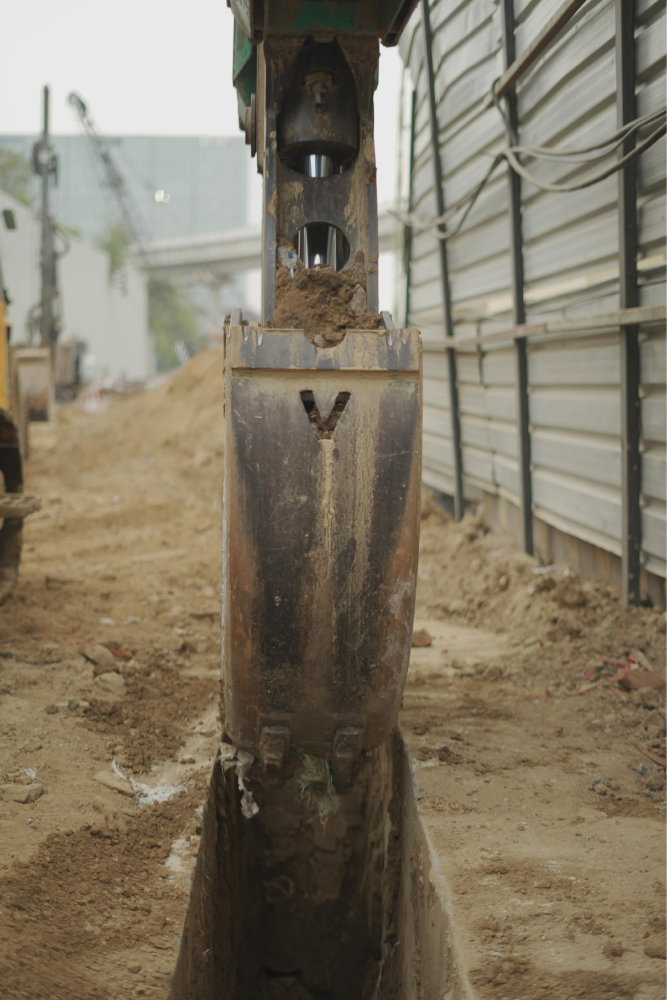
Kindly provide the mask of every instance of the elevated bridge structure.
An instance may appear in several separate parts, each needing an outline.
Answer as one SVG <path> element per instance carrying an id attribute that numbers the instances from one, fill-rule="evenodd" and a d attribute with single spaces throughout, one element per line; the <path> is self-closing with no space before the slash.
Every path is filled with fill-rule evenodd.
<path id="1" fill-rule="evenodd" d="M 143 244 L 140 261 L 152 271 L 167 277 L 187 277 L 205 283 L 223 283 L 239 273 L 261 267 L 262 247 L 261 225 L 211 233 L 163 239 Z M 399 223 L 387 210 L 380 210 L 378 221 L 380 252 L 395 250 Z M 139 252 L 133 253 L 139 260 Z"/>

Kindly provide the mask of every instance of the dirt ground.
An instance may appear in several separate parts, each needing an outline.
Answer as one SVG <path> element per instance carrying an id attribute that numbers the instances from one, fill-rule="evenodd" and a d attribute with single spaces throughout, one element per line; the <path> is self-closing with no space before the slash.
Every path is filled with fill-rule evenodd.
<path id="1" fill-rule="evenodd" d="M 105 414 L 63 409 L 55 426 L 34 425 L 26 488 L 43 496 L 43 509 L 26 521 L 24 557 L 17 591 L 0 611 L 0 998 L 83 998 L 166 997 L 178 950 L 199 843 L 201 807 L 218 744 L 220 517 L 222 458 L 222 353 L 202 353 L 159 389 L 113 403 Z M 413 758 L 419 808 L 432 847 L 432 879 L 450 911 L 473 997 L 515 1000 L 566 998 L 664 1000 L 665 917 L 664 687 L 665 667 L 665 614 L 650 608 L 621 610 L 614 589 L 577 578 L 562 565 L 544 574 L 510 542 L 470 516 L 457 526 L 426 495 L 423 512 L 416 627 L 427 630 L 432 644 L 414 649 L 400 722 Z M 112 762 L 138 783 L 185 786 L 170 802 L 140 805 L 127 781 L 113 775 Z"/>

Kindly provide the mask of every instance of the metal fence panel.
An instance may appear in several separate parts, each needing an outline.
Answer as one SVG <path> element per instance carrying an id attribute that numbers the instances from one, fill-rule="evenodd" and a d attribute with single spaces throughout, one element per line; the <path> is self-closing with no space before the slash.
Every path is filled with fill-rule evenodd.
<path id="1" fill-rule="evenodd" d="M 621 551 L 621 355 L 617 327 L 592 334 L 585 329 L 554 341 L 527 341 L 528 401 L 534 514 L 559 529 L 620 555 Z M 526 319 L 531 324 L 564 317 L 588 317 L 619 310 L 619 237 L 617 177 L 613 176 L 596 186 L 566 195 L 542 191 L 522 181 L 521 217 Z M 506 142 L 504 124 L 496 109 L 485 105 L 493 81 L 503 73 L 501 6 L 484 0 L 440 0 L 430 5 L 440 152 L 445 206 L 453 204 L 482 178 L 494 153 Z M 577 147 L 606 137 L 617 129 L 616 17 L 614 0 L 588 0 L 518 82 L 516 89 L 521 143 Z M 518 503 L 521 492 L 518 440 L 515 352 L 512 341 L 456 351 L 465 494 L 471 497 L 480 488 Z M 460 236 L 448 244 L 451 310 L 456 338 L 481 335 L 512 326 L 512 293 L 508 185 L 502 165 L 471 211 Z M 412 239 L 410 322 L 425 327 L 424 482 L 450 493 L 453 488 L 453 459 L 438 241 L 430 232 L 415 232 Z M 665 576 L 665 395 L 665 329 L 653 324 L 640 327 L 641 493 L 642 563 L 652 572 Z M 658 143 L 639 159 L 637 216 L 639 305 L 665 305 L 665 144 Z M 416 142 L 412 192 L 414 210 L 425 219 L 437 214 L 421 6 L 415 13 L 401 41 L 401 51 L 417 88 Z M 645 114 L 665 104 L 665 0 L 635 0 L 636 114 Z M 525 51 L 555 12 L 556 0 L 513 0 L 516 55 Z M 546 180 L 574 180 L 591 168 L 523 158 L 528 169 Z"/>

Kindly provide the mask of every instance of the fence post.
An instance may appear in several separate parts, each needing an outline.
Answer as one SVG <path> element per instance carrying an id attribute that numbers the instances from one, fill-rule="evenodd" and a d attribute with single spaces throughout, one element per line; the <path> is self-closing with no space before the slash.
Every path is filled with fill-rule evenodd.
<path id="1" fill-rule="evenodd" d="M 438 120 L 429 4 L 428 0 L 422 0 L 423 24 L 428 80 L 436 206 L 438 216 L 443 216 L 445 209 L 441 157 L 440 152 Z M 461 436 L 455 348 L 446 347 L 449 384 L 454 472 L 454 512 L 456 520 L 460 520 L 464 511 L 463 478 Z M 446 339 L 454 336 L 452 317 L 446 240 L 439 238 L 440 263 Z M 438 227 L 438 232 L 445 234 L 446 228 L 442 222 Z"/>
<path id="2" fill-rule="evenodd" d="M 533 535 L 532 494 L 527 355 L 527 340 L 523 337 L 516 339 L 514 344 L 517 399 L 518 444 L 521 510 L 522 539 L 524 551 L 532 555 L 534 550 Z M 507 168 L 508 182 L 513 314 L 514 325 L 525 324 L 524 282 L 521 207 L 521 179 L 508 163 Z M 514 28 L 513 0 L 502 0 L 502 28 L 504 67 L 508 68 L 516 59 Z M 505 99 L 507 136 L 510 146 L 518 143 L 518 114 L 516 90 L 514 84 L 507 93 Z"/>
<path id="3" fill-rule="evenodd" d="M 413 187 L 416 117 L 417 90 L 413 89 L 411 96 L 411 108 L 409 153 L 408 196 L 407 211 L 409 216 L 413 210 Z M 411 226 L 406 225 L 404 232 L 404 269 L 406 277 L 404 325 L 409 327 L 411 280 L 411 264 L 413 235 Z"/>
<path id="4" fill-rule="evenodd" d="M 640 446 L 640 356 L 638 330 L 637 325 L 620 328 L 621 443 L 622 447 L 621 473 L 622 515 L 622 601 L 624 605 L 640 603 L 641 491 Z M 637 163 L 636 159 L 618 173 L 618 200 L 620 309 L 639 306 L 637 274 Z M 634 0 L 615 0 L 616 34 L 617 121 L 619 127 L 636 118 L 635 89 L 635 65 Z M 635 146 L 635 136 L 624 141 L 618 152 L 619 157 L 626 155 Z"/>

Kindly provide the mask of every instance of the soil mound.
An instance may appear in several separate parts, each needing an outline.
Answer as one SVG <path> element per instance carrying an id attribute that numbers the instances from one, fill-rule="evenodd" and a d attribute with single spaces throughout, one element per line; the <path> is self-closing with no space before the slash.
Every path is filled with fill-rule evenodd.
<path id="1" fill-rule="evenodd" d="M 664 633 L 666 616 L 660 608 L 621 607 L 618 587 L 581 577 L 567 566 L 540 567 L 535 559 L 518 550 L 511 535 L 489 530 L 481 517 L 466 516 L 457 524 L 438 507 L 430 490 L 423 488 L 417 616 L 440 619 L 511 634 L 512 672 L 522 672 L 575 686 L 575 678 L 565 668 L 576 663 L 581 674 L 597 665 L 596 677 L 614 674 L 635 650 L 648 654 L 648 664 L 664 678 L 665 668 Z"/>
<path id="2" fill-rule="evenodd" d="M 71 408 L 64 412 L 64 419 L 77 422 L 76 432 L 62 436 L 59 445 L 61 459 L 66 465 L 76 451 L 76 463 L 93 466 L 132 457 L 139 457 L 148 460 L 160 453 L 199 467 L 209 466 L 222 456 L 224 440 L 223 423 L 223 348 L 208 349 L 195 356 L 166 382 L 157 387 L 130 398 L 113 402 L 106 412 L 94 415 L 78 413 Z"/>

